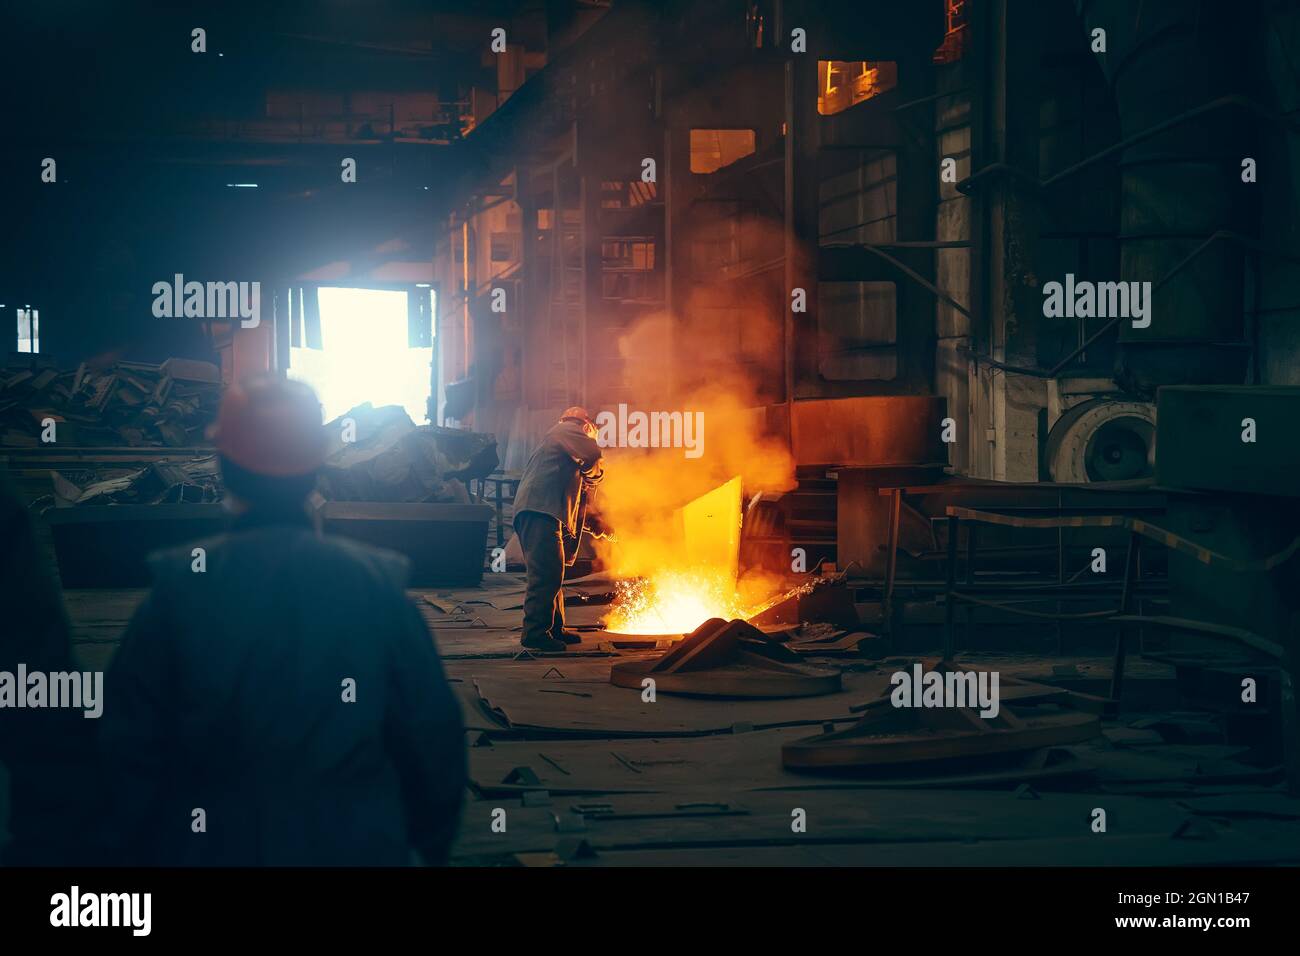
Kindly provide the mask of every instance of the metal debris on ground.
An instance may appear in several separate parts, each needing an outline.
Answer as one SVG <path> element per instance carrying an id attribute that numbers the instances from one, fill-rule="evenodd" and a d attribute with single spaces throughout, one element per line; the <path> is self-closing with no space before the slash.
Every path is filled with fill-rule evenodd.
<path id="1" fill-rule="evenodd" d="M 862 771 L 925 765 L 960 765 L 971 758 L 981 761 L 1087 741 L 1101 733 L 1101 721 L 1096 715 L 1069 710 L 1031 708 L 1018 712 L 1004 702 L 996 714 L 982 717 L 976 707 L 901 708 L 892 706 L 886 694 L 867 707 L 861 720 L 851 727 L 783 745 L 782 762 L 787 769 L 799 771 Z"/>
<path id="2" fill-rule="evenodd" d="M 848 630 L 831 624 L 806 622 L 796 627 L 769 634 L 772 639 L 783 641 L 790 650 L 802 655 L 856 655 L 860 653 L 863 645 L 875 642 L 883 648 L 883 643 L 877 635 L 861 630 Z"/>
<path id="3" fill-rule="evenodd" d="M 796 654 L 745 621 L 735 620 L 728 622 L 715 618 L 706 622 L 659 658 L 615 663 L 611 668 L 610 681 L 617 686 L 642 689 L 646 679 L 654 680 L 656 691 L 685 695 L 754 698 L 803 697 L 834 693 L 841 689 L 841 671 L 833 669 L 813 667 L 803 663 Z"/>
<path id="4" fill-rule="evenodd" d="M 859 625 L 851 591 L 847 585 L 848 569 L 833 575 L 812 578 L 771 599 L 748 618 L 749 622 L 758 626 L 796 625 L 805 622 L 816 621 L 851 629 Z"/>

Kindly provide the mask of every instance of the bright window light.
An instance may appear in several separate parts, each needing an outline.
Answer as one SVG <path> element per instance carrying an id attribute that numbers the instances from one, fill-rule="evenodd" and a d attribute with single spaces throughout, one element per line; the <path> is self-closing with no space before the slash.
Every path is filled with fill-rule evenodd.
<path id="1" fill-rule="evenodd" d="M 39 353 L 39 310 L 26 307 L 17 309 L 17 351 L 21 353 Z"/>
<path id="2" fill-rule="evenodd" d="M 408 348 L 407 297 L 405 291 L 323 287 L 318 290 L 322 349 L 291 348 L 288 376 L 311 385 L 322 402 L 326 422 L 360 404 L 370 402 L 373 406 L 396 405 L 404 407 L 416 425 L 426 422 L 433 348 Z"/>

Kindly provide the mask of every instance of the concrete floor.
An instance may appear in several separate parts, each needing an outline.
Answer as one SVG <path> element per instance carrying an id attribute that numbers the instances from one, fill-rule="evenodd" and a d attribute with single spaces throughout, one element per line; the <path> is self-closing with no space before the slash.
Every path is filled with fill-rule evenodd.
<path id="1" fill-rule="evenodd" d="M 1105 724 L 1102 738 L 1053 752 L 1054 774 L 1027 765 L 992 775 L 971 767 L 961 786 L 923 774 L 896 780 L 802 776 L 781 768 L 780 744 L 819 733 L 828 722 L 844 728 L 857 718 L 852 708 L 887 687 L 889 673 L 911 662 L 840 657 L 819 662 L 844 669 L 845 691 L 817 698 L 759 701 L 699 700 L 661 694 L 653 705 L 608 682 L 610 662 L 655 652 L 613 650 L 598 630 L 567 655 L 519 656 L 522 574 L 489 574 L 479 588 L 411 592 L 429 623 L 465 713 L 472 782 L 453 859 L 458 864 L 551 865 L 1137 865 L 1300 862 L 1300 801 L 1283 793 L 1278 774 L 1257 766 L 1250 748 L 1219 741 L 1197 716 L 1177 714 L 1172 669 L 1139 659 L 1130 662 L 1124 699 L 1139 708 Z M 76 647 L 87 666 L 105 666 L 143 591 L 73 590 L 66 593 Z M 1035 681 L 1104 681 L 1111 665 L 1105 658 L 968 655 L 977 666 Z M 570 625 L 596 625 L 604 607 L 570 607 Z M 1098 808 L 1106 812 L 1106 832 L 1092 829 Z M 1172 713 L 1165 725 L 1149 718 Z"/>

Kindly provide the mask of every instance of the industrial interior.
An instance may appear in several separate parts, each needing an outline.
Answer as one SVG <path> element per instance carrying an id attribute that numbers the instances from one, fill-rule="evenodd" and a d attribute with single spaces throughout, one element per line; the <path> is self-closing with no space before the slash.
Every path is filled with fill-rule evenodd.
<path id="1" fill-rule="evenodd" d="M 6 125 L 0 312 L 10 340 L 0 382 L 0 470 L 36 526 L 42 572 L 58 582 L 78 667 L 109 673 L 126 627 L 150 591 L 149 554 L 222 532 L 227 490 L 210 435 L 224 395 L 249 376 L 270 374 L 313 387 L 331 443 L 310 503 L 320 530 L 406 556 L 410 597 L 431 633 L 463 718 L 468 780 L 449 863 L 459 866 L 1039 866 L 1268 865 L 1300 863 L 1300 722 L 1294 685 L 1300 614 L 1300 7 L 1287 2 L 669 0 L 481 0 L 356 8 L 344 3 L 160 11 L 142 25 L 95 6 L 67 20 L 54 5 L 14 13 L 29 39 L 11 70 L 44 79 L 16 99 Z M 560 622 L 582 638 L 558 651 L 521 645 L 528 563 L 513 521 L 525 470 L 552 427 L 575 407 L 590 413 L 603 455 L 604 480 L 584 496 Z M 972 692 L 956 707 L 921 702 L 925 673 Z M 15 621 L 24 593 L 9 579 L 1 612 Z M 899 680 L 910 680 L 916 703 L 899 705 Z"/>

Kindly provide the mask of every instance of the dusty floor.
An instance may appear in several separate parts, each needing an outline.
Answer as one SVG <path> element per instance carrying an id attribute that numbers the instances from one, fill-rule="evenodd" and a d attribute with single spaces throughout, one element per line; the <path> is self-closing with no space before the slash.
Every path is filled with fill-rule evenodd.
<path id="1" fill-rule="evenodd" d="M 519 656 L 522 574 L 490 574 L 480 588 L 411 592 L 431 626 L 465 712 L 472 783 L 453 860 L 459 863 L 558 865 L 1140 865 L 1300 862 L 1300 800 L 1285 795 L 1277 768 L 1262 767 L 1249 748 L 1225 743 L 1204 715 L 1177 712 L 1172 668 L 1136 658 L 1130 662 L 1124 699 L 1136 708 L 1104 723 L 1104 735 L 1093 742 L 1061 748 L 1009 768 L 967 767 L 958 789 L 952 777 L 841 778 L 795 774 L 781 767 L 780 744 L 856 721 L 855 707 L 888 686 L 888 674 L 911 661 L 838 657 L 821 662 L 844 669 L 844 691 L 826 696 L 791 700 L 735 701 L 659 696 L 653 704 L 608 682 L 610 662 L 653 652 L 613 650 L 600 631 L 588 632 L 582 645 L 566 655 Z M 106 665 L 142 591 L 67 591 L 77 649 L 89 667 Z M 1107 678 L 1111 662 L 1101 658 L 980 655 L 977 665 L 1043 683 Z M 605 608 L 579 605 L 569 609 L 570 625 L 596 625 Z M 1106 832 L 1093 832 L 1098 808 L 1106 812 Z"/>

